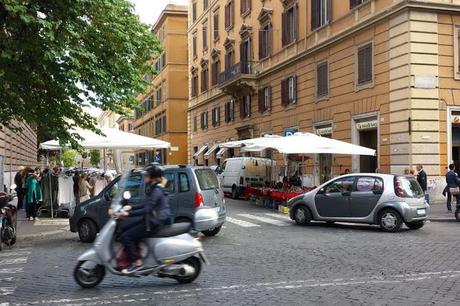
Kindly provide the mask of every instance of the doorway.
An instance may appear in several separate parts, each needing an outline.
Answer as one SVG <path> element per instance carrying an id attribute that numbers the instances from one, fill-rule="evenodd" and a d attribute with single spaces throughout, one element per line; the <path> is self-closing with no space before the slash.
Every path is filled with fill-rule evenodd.
<path id="1" fill-rule="evenodd" d="M 377 151 L 377 140 L 378 136 L 377 133 L 377 129 L 372 130 L 364 130 L 359 132 L 359 143 L 360 145 Z M 360 172 L 367 173 L 375 173 L 378 166 L 377 163 L 377 156 L 360 156 Z"/>

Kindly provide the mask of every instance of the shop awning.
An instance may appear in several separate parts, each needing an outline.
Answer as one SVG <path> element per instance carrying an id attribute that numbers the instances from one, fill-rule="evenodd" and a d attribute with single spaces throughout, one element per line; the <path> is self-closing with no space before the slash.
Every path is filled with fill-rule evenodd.
<path id="1" fill-rule="evenodd" d="M 199 149 L 193 156 L 193 158 L 197 158 L 204 153 L 204 152 L 208 147 L 207 145 L 203 145 L 203 146 L 199 148 Z"/>
<path id="2" fill-rule="evenodd" d="M 333 139 L 327 137 L 323 137 L 310 133 L 295 133 L 294 135 L 282 137 L 280 136 L 269 136 L 220 144 L 221 147 L 234 148 L 238 147 L 245 151 L 254 151 L 252 152 L 262 151 L 266 149 L 274 149 L 283 154 L 318 154 L 325 153 L 332 154 L 355 155 L 362 155 L 375 156 L 375 150 L 361 146 Z"/>
<path id="3" fill-rule="evenodd" d="M 215 144 L 204 154 L 204 158 L 207 159 L 209 159 L 215 151 L 219 148 L 219 144 Z"/>
<path id="4" fill-rule="evenodd" d="M 217 159 L 221 159 L 227 150 L 227 148 L 220 148 L 216 155 L 216 157 Z"/>

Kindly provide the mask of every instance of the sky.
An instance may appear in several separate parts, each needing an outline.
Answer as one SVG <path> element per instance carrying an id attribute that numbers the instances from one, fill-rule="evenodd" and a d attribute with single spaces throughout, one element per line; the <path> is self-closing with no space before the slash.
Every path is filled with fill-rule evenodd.
<path id="1" fill-rule="evenodd" d="M 136 12 L 139 16 L 141 21 L 148 24 L 153 25 L 167 4 L 176 4 L 187 5 L 189 0 L 128 0 L 135 5 Z M 96 108 L 91 108 L 86 110 L 89 113 L 96 118 L 100 114 L 100 110 Z"/>

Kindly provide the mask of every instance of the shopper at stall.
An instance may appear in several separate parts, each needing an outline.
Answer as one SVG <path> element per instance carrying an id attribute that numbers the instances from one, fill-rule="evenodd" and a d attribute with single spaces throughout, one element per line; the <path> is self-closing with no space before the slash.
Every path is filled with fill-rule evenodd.
<path id="1" fill-rule="evenodd" d="M 89 183 L 87 180 L 87 174 L 83 173 L 80 175 L 79 186 L 79 199 L 80 203 L 81 203 L 89 199 L 90 199 L 91 190 L 94 188 L 89 184 Z"/>
<path id="2" fill-rule="evenodd" d="M 43 201 L 41 189 L 39 183 L 37 179 L 39 174 L 34 170 L 30 168 L 27 168 L 28 175 L 26 181 L 26 216 L 28 220 L 33 221 L 37 220 L 37 212 L 39 204 Z"/>
<path id="3" fill-rule="evenodd" d="M 18 172 L 16 174 L 14 178 L 14 183 L 16 186 L 16 192 L 18 200 L 17 207 L 18 210 L 22 209 L 24 200 L 25 191 L 23 187 L 24 172 L 24 168 L 23 166 L 19 166 L 18 168 Z"/>

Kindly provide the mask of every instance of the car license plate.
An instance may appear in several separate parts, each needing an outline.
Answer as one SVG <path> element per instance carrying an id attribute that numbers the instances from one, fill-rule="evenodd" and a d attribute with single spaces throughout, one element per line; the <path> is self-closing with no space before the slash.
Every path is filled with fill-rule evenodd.
<path id="1" fill-rule="evenodd" d="M 424 209 L 418 209 L 417 211 L 417 215 L 425 215 L 426 214 L 426 210 Z"/>

